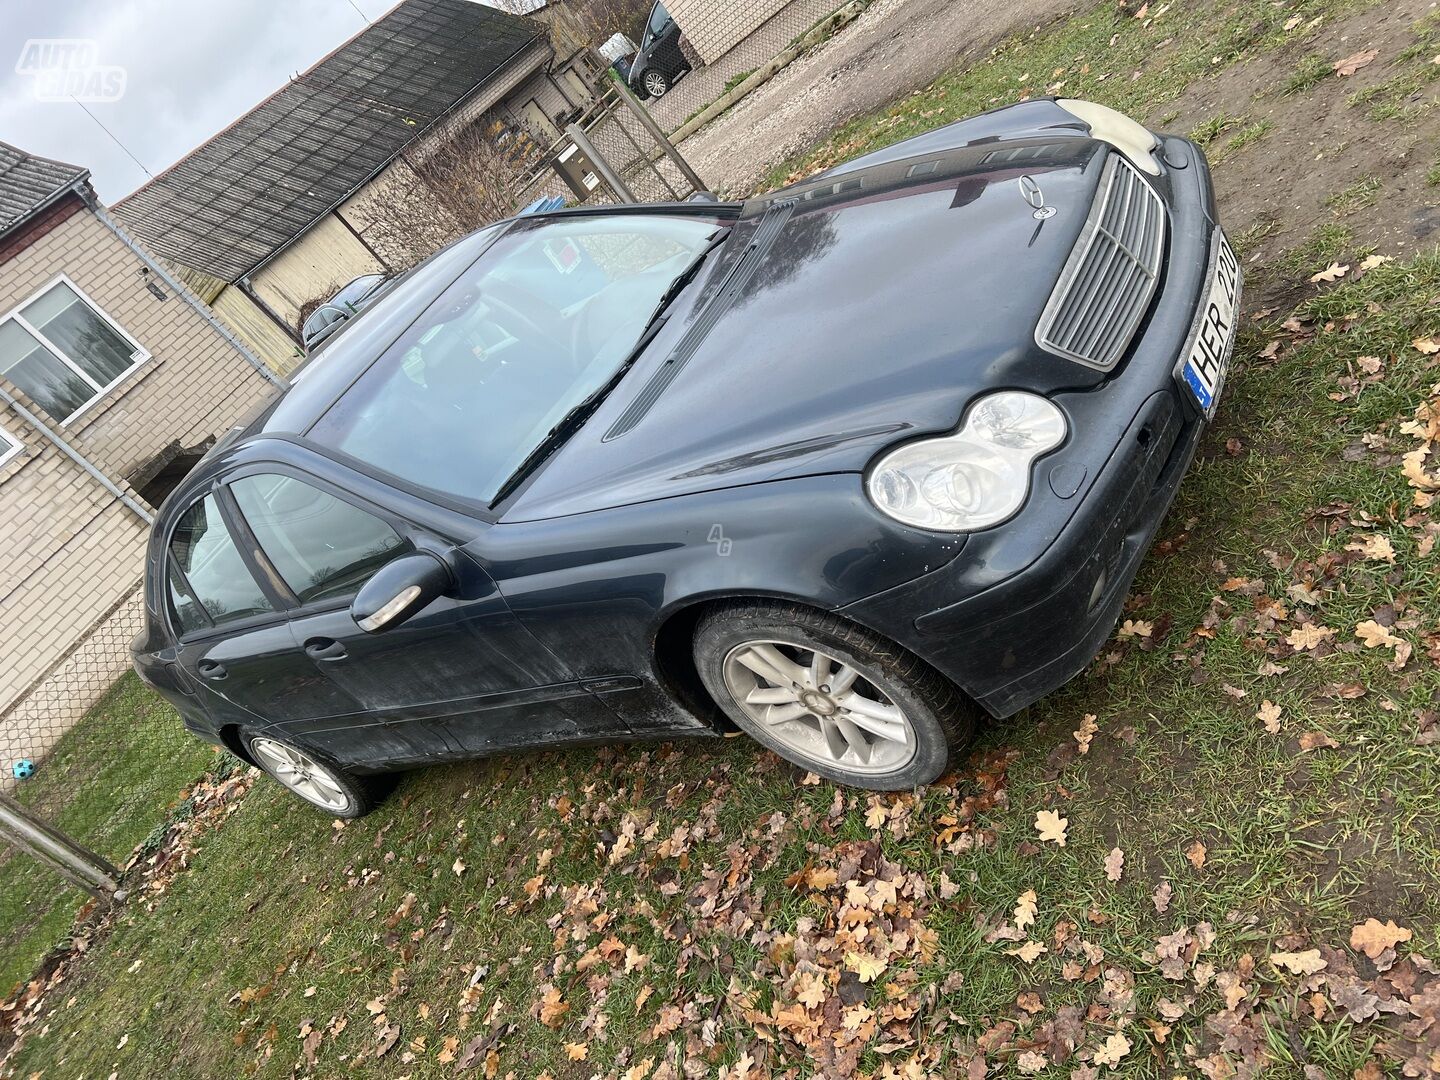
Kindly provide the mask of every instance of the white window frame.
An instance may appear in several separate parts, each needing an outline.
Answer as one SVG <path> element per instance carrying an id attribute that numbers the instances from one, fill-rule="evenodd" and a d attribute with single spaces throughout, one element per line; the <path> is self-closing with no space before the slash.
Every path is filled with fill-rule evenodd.
<path id="1" fill-rule="evenodd" d="M 13 321 L 76 374 L 94 390 L 94 395 L 67 417 L 59 421 L 62 428 L 77 420 L 103 400 L 113 389 L 126 380 L 140 367 L 152 358 L 152 354 L 146 349 L 66 274 L 60 273 L 0 318 L 0 323 Z M 67 286 L 126 342 L 132 346 L 133 364 L 108 384 L 102 386 L 92 378 L 63 350 L 21 314 L 22 310 L 62 283 Z M 6 459 L 0 454 L 0 463 Z"/>
<path id="2" fill-rule="evenodd" d="M 24 450 L 24 444 L 11 435 L 5 428 L 0 427 L 0 468 L 7 464 Z"/>

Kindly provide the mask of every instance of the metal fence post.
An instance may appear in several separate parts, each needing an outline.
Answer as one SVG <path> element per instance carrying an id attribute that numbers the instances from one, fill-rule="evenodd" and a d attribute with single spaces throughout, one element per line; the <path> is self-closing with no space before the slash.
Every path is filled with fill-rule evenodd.
<path id="1" fill-rule="evenodd" d="M 101 899 L 124 899 L 120 886 L 120 871 L 102 857 L 30 814 L 26 807 L 6 795 L 0 794 L 0 832 L 15 846 L 50 866 L 73 884 Z"/>
<path id="2" fill-rule="evenodd" d="M 601 154 L 580 125 L 572 124 L 566 128 L 566 133 L 589 159 L 601 177 L 621 202 L 631 204 L 639 202 L 633 192 L 620 175 Z"/>
<path id="3" fill-rule="evenodd" d="M 679 152 L 647 109 L 639 101 L 629 87 L 622 81 L 617 81 L 616 85 L 620 99 L 640 121 L 655 140 L 660 149 L 669 157 L 694 188 L 695 193 L 707 190 L 704 183 L 685 158 Z"/>

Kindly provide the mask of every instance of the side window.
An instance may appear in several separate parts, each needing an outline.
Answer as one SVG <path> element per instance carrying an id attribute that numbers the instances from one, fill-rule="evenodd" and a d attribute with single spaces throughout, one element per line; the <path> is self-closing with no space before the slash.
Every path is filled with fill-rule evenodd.
<path id="1" fill-rule="evenodd" d="M 387 522 L 317 488 L 285 475 L 261 474 L 234 481 L 229 486 L 259 544 L 284 581 L 303 603 L 346 596 L 357 590 L 379 567 L 410 548 Z"/>
<path id="2" fill-rule="evenodd" d="M 171 564 L 168 576 L 172 606 L 182 635 L 213 624 L 218 625 L 274 610 L 256 582 L 224 523 L 214 497 L 207 496 L 185 512 L 175 530 L 170 543 Z"/>
<path id="3" fill-rule="evenodd" d="M 657 3 L 651 14 L 648 28 L 651 37 L 657 37 L 664 33 L 670 22 L 670 16 L 665 6 L 661 3 Z"/>

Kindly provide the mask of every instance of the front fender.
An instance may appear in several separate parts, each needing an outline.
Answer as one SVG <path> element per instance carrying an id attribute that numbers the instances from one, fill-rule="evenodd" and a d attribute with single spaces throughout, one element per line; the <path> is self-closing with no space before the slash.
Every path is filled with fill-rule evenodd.
<path id="1" fill-rule="evenodd" d="M 897 586 L 947 564 L 959 554 L 965 540 L 912 530 L 879 514 L 865 497 L 861 475 L 845 472 L 701 493 L 558 519 L 498 525 L 468 549 L 496 580 L 516 616 L 580 678 L 622 673 L 655 675 L 655 633 L 671 612 L 704 599 L 763 595 L 789 598 L 821 609 L 834 609 Z"/>

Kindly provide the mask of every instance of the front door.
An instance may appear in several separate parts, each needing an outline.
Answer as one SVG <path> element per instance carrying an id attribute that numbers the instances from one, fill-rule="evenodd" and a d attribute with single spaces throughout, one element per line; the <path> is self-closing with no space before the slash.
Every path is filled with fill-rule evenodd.
<path id="1" fill-rule="evenodd" d="M 289 626 L 291 644 L 333 687 L 333 708 L 285 725 L 296 738 L 355 764 L 375 766 L 470 756 L 498 749 L 623 736 L 629 729 L 518 622 L 483 569 L 458 551 L 451 556 L 458 588 L 400 626 L 371 635 L 359 630 L 348 608 L 355 593 L 379 566 L 418 547 L 446 548 L 442 539 L 308 476 L 264 471 L 236 477 L 228 483 L 237 508 L 262 557 L 295 600 Z"/>

